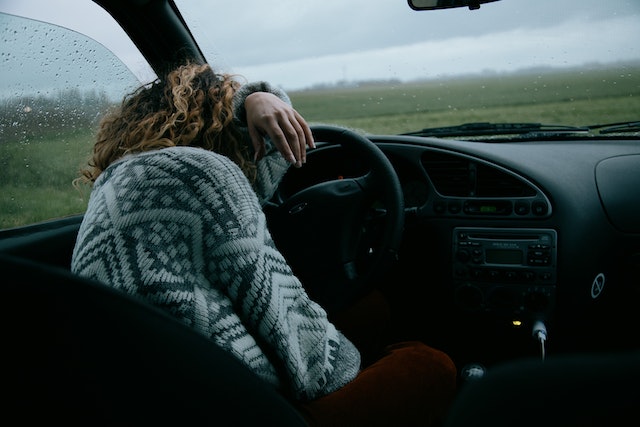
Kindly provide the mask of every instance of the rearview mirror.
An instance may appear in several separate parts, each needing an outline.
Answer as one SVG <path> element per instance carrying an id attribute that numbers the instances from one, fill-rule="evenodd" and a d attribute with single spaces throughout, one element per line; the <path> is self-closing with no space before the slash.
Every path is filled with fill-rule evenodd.
<path id="1" fill-rule="evenodd" d="M 500 0 L 408 0 L 408 3 L 411 8 L 415 10 L 430 10 L 452 8 L 467 7 L 471 10 L 479 9 L 481 4 L 497 1 Z"/>

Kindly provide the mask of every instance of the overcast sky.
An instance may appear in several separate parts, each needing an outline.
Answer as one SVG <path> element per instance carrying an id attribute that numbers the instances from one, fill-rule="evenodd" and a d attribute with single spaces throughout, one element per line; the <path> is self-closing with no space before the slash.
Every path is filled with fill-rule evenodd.
<path id="1" fill-rule="evenodd" d="M 200 20 L 192 28 L 212 64 L 220 69 L 244 74 L 249 80 L 266 80 L 288 89 L 296 89 L 319 83 L 333 83 L 339 80 L 357 80 L 395 77 L 404 80 L 489 70 L 499 72 L 539 65 L 570 66 L 596 61 L 607 62 L 640 58 L 640 0 L 503 0 L 485 5 L 475 11 L 464 9 L 418 12 L 411 10 L 405 0 L 289 0 L 258 1 L 222 0 L 178 0 L 190 9 L 183 10 L 187 21 Z M 51 19 L 98 39 L 128 62 L 129 67 L 143 79 L 148 77 L 139 57 L 125 37 L 83 19 L 91 5 L 87 0 L 0 0 L 0 10 L 20 15 L 27 14 L 43 20 Z M 55 17 L 60 3 L 73 4 L 76 16 Z M 322 5 L 317 11 L 311 12 L 305 7 L 311 4 Z M 549 7 L 555 8 L 555 13 L 549 14 Z"/>
<path id="2" fill-rule="evenodd" d="M 207 50 L 221 53 L 211 62 L 225 64 L 225 59 L 237 71 L 253 80 L 261 78 L 292 88 L 302 87 L 314 81 L 352 80 L 396 76 L 404 80 L 487 70 L 506 71 L 537 65 L 574 65 L 597 60 L 603 62 L 640 58 L 640 0 L 504 0 L 484 5 L 479 10 L 455 9 L 416 12 L 410 9 L 405 0 L 327 0 L 315 1 L 323 6 L 312 15 L 306 14 L 305 5 L 314 1 L 281 0 L 277 2 L 261 1 L 249 12 L 240 0 L 224 6 L 226 17 L 227 9 L 247 23 L 240 27 L 234 20 L 219 22 L 212 11 L 210 16 L 203 12 L 186 18 L 214 17 L 195 27 L 194 32 L 209 36 L 201 40 L 212 40 Z M 182 0 L 184 4 L 207 3 L 211 0 Z M 549 14 L 550 7 L 556 10 Z"/>

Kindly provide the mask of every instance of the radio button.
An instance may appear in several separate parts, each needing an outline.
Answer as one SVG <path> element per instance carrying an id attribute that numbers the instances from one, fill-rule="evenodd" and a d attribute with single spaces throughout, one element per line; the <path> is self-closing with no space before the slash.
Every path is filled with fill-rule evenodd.
<path id="1" fill-rule="evenodd" d="M 501 272 L 496 270 L 489 270 L 488 275 L 489 279 L 494 280 L 499 280 L 501 276 Z"/>
<path id="2" fill-rule="evenodd" d="M 536 266 L 545 266 L 550 264 L 551 260 L 551 250 L 549 245 L 543 244 L 528 245 L 527 261 L 529 265 Z"/>
<path id="3" fill-rule="evenodd" d="M 461 204 L 458 202 L 449 202 L 448 205 L 448 211 L 453 214 L 455 214 L 460 213 L 461 209 Z"/>
<path id="4" fill-rule="evenodd" d="M 522 278 L 527 281 L 531 281 L 535 279 L 535 275 L 533 272 L 529 271 L 525 271 L 523 272 L 522 273 Z"/>
<path id="5" fill-rule="evenodd" d="M 474 269 L 472 270 L 471 271 L 471 276 L 473 279 L 480 280 L 482 279 L 484 275 L 484 271 L 480 269 Z"/>
<path id="6" fill-rule="evenodd" d="M 464 249 L 461 249 L 457 251 L 456 255 L 457 257 L 460 262 L 465 263 L 469 261 L 471 257 L 469 251 Z"/>
<path id="7" fill-rule="evenodd" d="M 517 279 L 518 275 L 515 271 L 506 271 L 504 275 L 507 281 L 513 281 Z"/>
<path id="8" fill-rule="evenodd" d="M 456 277 L 458 277 L 463 278 L 468 276 L 469 272 L 467 268 L 463 267 L 458 267 L 460 268 L 457 268 L 455 273 Z"/>
<path id="9" fill-rule="evenodd" d="M 514 210 L 517 215 L 525 215 L 529 214 L 530 210 L 530 205 L 528 202 L 524 201 L 517 201 L 515 204 Z"/>
<path id="10" fill-rule="evenodd" d="M 545 266 L 550 264 L 550 260 L 549 257 L 538 258 L 529 256 L 528 260 L 528 264 L 534 266 Z"/>
<path id="11" fill-rule="evenodd" d="M 548 206 L 547 205 L 544 201 L 534 201 L 532 205 L 532 213 L 537 216 L 541 216 L 547 214 L 548 210 Z"/>

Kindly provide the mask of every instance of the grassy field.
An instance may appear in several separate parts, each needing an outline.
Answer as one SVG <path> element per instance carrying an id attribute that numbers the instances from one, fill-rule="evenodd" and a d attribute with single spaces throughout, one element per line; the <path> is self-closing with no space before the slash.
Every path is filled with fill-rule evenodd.
<path id="1" fill-rule="evenodd" d="M 318 91 L 306 91 L 290 93 L 294 106 L 311 122 L 335 123 L 363 130 L 371 134 L 401 133 L 424 128 L 481 121 L 502 122 L 540 122 L 554 124 L 580 125 L 637 120 L 640 110 L 640 66 L 632 67 L 623 66 L 606 70 L 556 72 L 552 74 L 531 73 L 509 76 L 490 75 L 483 77 L 474 77 L 400 84 L 390 84 Z"/>
<path id="2" fill-rule="evenodd" d="M 85 165 L 92 146 L 92 131 L 88 130 L 64 135 L 53 135 L 28 142 L 17 142 L 3 141 L 0 145 L 0 229 L 38 222 L 85 211 L 89 192 L 86 188 L 80 192 L 71 183 L 78 175 L 80 168 Z"/>
<path id="3" fill-rule="evenodd" d="M 590 71 L 570 71 L 553 73 L 533 73 L 508 76 L 490 75 L 485 76 L 398 84 L 383 84 L 294 92 L 289 93 L 296 108 L 312 123 L 326 123 L 343 125 L 372 134 L 395 134 L 431 127 L 483 121 L 498 122 L 538 122 L 554 124 L 581 125 L 638 120 L 640 111 L 640 67 L 622 66 L 606 70 L 595 68 Z M 31 128 L 30 134 L 37 135 L 27 141 L 0 140 L 0 229 L 22 225 L 81 212 L 86 208 L 88 189 L 81 194 L 71 184 L 90 152 L 93 138 L 91 130 L 76 131 L 72 134 L 45 135 Z"/>

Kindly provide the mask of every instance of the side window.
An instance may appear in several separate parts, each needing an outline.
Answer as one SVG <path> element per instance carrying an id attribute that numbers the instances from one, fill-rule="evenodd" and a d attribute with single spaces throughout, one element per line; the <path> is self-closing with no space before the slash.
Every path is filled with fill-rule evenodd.
<path id="1" fill-rule="evenodd" d="M 15 227 L 81 213 L 85 211 L 89 193 L 88 187 L 81 192 L 73 186 L 73 180 L 78 177 L 80 168 L 86 165 L 93 143 L 98 121 L 105 110 L 122 99 L 123 95 L 138 86 L 138 81 L 125 65 L 101 44 L 79 33 L 62 27 L 7 14 L 0 14 L 0 29 L 2 36 L 0 47 L 0 184 L 0 229 Z"/>

